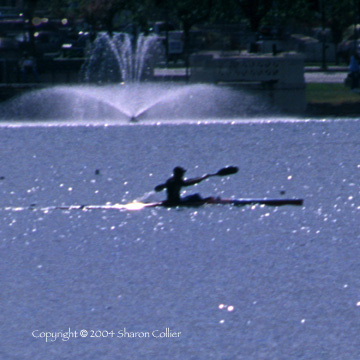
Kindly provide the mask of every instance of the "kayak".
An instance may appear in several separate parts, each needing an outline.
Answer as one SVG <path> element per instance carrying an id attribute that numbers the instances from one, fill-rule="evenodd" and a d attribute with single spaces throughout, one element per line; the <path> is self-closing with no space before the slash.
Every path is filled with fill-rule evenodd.
<path id="1" fill-rule="evenodd" d="M 164 201 L 145 203 L 147 202 L 139 202 L 135 201 L 130 203 L 124 204 L 87 205 L 80 205 L 60 206 L 45 208 L 42 210 L 50 210 L 54 209 L 67 210 L 125 210 L 133 211 L 140 210 L 147 208 L 165 207 L 169 208 L 174 207 L 197 207 L 207 205 L 207 204 L 212 205 L 220 204 L 236 206 L 256 205 L 275 206 L 293 205 L 298 206 L 303 205 L 303 199 L 289 198 L 278 199 L 276 198 L 247 198 L 231 199 L 211 198 L 195 201 L 187 201 L 174 205 L 170 205 Z"/>

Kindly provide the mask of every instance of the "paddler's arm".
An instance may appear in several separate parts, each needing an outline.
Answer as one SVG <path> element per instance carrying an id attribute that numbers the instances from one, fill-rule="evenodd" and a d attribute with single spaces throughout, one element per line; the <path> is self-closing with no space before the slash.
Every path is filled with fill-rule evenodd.
<path id="1" fill-rule="evenodd" d="M 184 186 L 189 186 L 197 184 L 204 180 L 205 180 L 211 176 L 212 175 L 207 174 L 201 177 L 190 179 L 188 179 L 184 180 Z"/>
<path id="2" fill-rule="evenodd" d="M 158 192 L 159 192 L 165 189 L 167 185 L 165 184 L 161 184 L 159 186 L 158 184 L 155 188 L 155 191 Z"/>

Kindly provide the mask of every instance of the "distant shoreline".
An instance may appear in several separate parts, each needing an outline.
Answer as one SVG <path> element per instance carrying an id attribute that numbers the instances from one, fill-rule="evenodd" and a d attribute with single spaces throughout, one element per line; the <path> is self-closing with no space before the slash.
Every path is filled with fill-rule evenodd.
<path id="1" fill-rule="evenodd" d="M 332 103 L 327 102 L 317 103 L 308 103 L 307 106 L 306 115 L 309 116 L 319 117 L 320 116 L 337 116 L 335 117 L 348 116 L 352 117 L 355 116 L 360 116 L 360 94 L 359 97 L 359 102 L 354 102 Z"/>

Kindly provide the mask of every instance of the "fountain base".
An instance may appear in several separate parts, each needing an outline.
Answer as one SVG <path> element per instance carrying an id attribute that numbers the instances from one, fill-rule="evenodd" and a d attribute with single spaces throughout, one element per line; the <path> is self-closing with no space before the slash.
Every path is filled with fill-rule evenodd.
<path id="1" fill-rule="evenodd" d="M 96 86 L 92 85 L 72 86 L 60 86 L 31 91 L 19 97 L 4 103 L 0 106 L 0 118 L 8 120 L 57 120 L 88 121 L 92 120 L 103 121 L 114 120 L 119 121 L 132 122 L 150 120 L 234 118 L 264 115 L 276 111 L 258 96 L 242 90 L 235 90 L 228 87 L 208 84 L 194 84 L 190 85 L 147 83 L 137 83 L 139 84 L 112 85 Z"/>

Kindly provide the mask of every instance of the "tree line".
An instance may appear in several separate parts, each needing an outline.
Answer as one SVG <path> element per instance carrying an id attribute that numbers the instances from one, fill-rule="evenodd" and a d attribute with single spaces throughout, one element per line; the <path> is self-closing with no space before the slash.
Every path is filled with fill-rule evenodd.
<path id="1" fill-rule="evenodd" d="M 257 33 L 262 25 L 282 27 L 291 26 L 298 26 L 311 28 L 318 27 L 323 30 L 330 29 L 332 37 L 332 41 L 336 44 L 342 40 L 345 31 L 349 26 L 358 22 L 360 13 L 360 0 L 225 0 L 112 0 L 24 0 L 25 16 L 31 18 L 36 10 L 45 9 L 54 17 L 66 17 L 72 19 L 82 19 L 90 25 L 95 30 L 106 30 L 111 34 L 116 28 L 115 20 L 120 19 L 125 23 L 130 23 L 143 28 L 151 21 L 160 20 L 178 23 L 184 32 L 186 40 L 188 32 L 199 24 L 225 23 L 230 24 L 242 23 L 247 25 L 252 32 Z"/>

